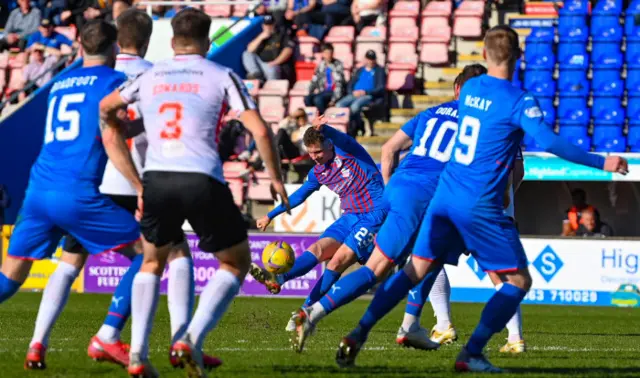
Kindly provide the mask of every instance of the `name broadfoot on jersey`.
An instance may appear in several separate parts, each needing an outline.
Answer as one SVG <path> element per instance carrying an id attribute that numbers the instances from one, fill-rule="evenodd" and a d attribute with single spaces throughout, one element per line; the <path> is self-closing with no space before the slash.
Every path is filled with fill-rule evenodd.
<path id="1" fill-rule="evenodd" d="M 120 87 L 120 94 L 124 102 L 129 103 L 139 102 L 149 144 L 144 171 L 194 172 L 206 174 L 224 183 L 222 164 L 218 151 L 218 140 L 223 118 L 229 109 L 242 112 L 256 107 L 242 81 L 229 69 L 207 60 L 200 55 L 180 55 L 171 59 L 159 62 L 137 79 L 126 83 Z"/>

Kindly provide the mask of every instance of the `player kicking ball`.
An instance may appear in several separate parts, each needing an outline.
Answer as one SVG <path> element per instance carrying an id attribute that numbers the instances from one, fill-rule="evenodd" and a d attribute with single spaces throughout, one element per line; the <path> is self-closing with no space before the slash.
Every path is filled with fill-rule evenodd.
<path id="1" fill-rule="evenodd" d="M 253 263 L 250 273 L 258 281 L 264 284 L 273 295 L 279 293 L 283 284 L 292 279 L 303 276 L 320 262 L 329 261 L 321 279 L 314 287 L 306 300 L 304 305 L 309 305 L 320 299 L 340 277 L 345 270 L 357 261 L 364 264 L 368 259 L 373 248 L 373 238 L 380 228 L 387 214 L 387 206 L 383 199 L 384 183 L 376 165 L 366 150 L 351 137 L 329 126 L 316 129 L 310 128 L 304 134 L 303 141 L 308 153 L 315 164 L 303 185 L 290 196 L 291 206 L 295 208 L 304 202 L 311 194 L 325 185 L 339 196 L 343 213 L 341 217 L 328 227 L 315 243 L 297 259 L 289 272 L 277 275 L 269 272 Z M 267 215 L 257 221 L 257 227 L 264 231 L 272 219 L 284 212 L 285 208 L 281 205 L 274 209 Z M 286 328 L 289 332 L 295 329 L 294 313 Z M 313 124 L 322 125 L 325 117 L 319 117 Z"/>
<path id="2" fill-rule="evenodd" d="M 627 161 L 619 156 L 605 157 L 585 152 L 553 133 L 553 129 L 543 121 L 543 115 L 533 95 L 510 84 L 516 61 L 521 55 L 517 33 L 509 27 L 497 26 L 487 32 L 484 42 L 488 73 L 468 81 L 460 93 L 459 112 L 459 129 L 451 160 L 444 169 L 416 240 L 411 261 L 380 288 L 356 328 L 340 342 L 335 361 L 341 366 L 352 366 L 372 327 L 401 301 L 409 291 L 424 279 L 430 279 L 453 254 L 457 258 L 460 251 L 451 247 L 461 243 L 469 250 L 483 270 L 497 272 L 503 283 L 486 304 L 477 327 L 455 361 L 455 370 L 461 372 L 503 372 L 488 361 L 482 351 L 494 333 L 501 331 L 515 312 L 531 286 L 531 278 L 527 266 L 527 261 L 515 224 L 503 213 L 504 195 L 510 170 L 525 132 L 534 138 L 545 150 L 575 163 L 611 172 L 626 174 L 628 169 Z"/>
<path id="3" fill-rule="evenodd" d="M 128 373 L 133 377 L 154 376 L 156 371 L 148 360 L 148 340 L 159 297 L 160 278 L 172 247 L 183 242 L 182 224 L 187 219 L 198 236 L 200 249 L 215 254 L 221 265 L 201 294 L 198 308 L 182 336 L 171 347 L 192 377 L 206 377 L 202 349 L 206 335 L 215 327 L 240 289 L 251 262 L 245 223 L 223 178 L 222 162 L 218 152 L 217 139 L 220 125 L 227 108 L 237 111 L 244 126 L 251 132 L 272 179 L 273 185 L 286 207 L 288 200 L 281 177 L 278 155 L 274 148 L 270 130 L 261 119 L 242 81 L 230 70 L 206 59 L 210 44 L 209 33 L 212 19 L 200 10 L 188 8 L 179 12 L 172 20 L 174 58 L 159 62 L 138 78 L 114 91 L 101 101 L 100 108 L 106 122 L 113 122 L 123 105 L 139 102 L 149 145 L 147 150 L 144 177 L 144 208 L 141 221 L 143 239 L 144 261 L 134 279 L 132 293 L 132 334 Z"/>
<path id="4" fill-rule="evenodd" d="M 118 121 L 109 126 L 100 124 L 97 111 L 99 100 L 127 80 L 124 75 L 112 69 L 115 58 L 116 29 L 104 21 L 89 21 L 82 30 L 81 37 L 84 54 L 83 67 L 61 74 L 54 82 L 50 90 L 43 147 L 31 170 L 28 189 L 13 232 L 7 258 L 3 263 L 0 278 L 0 302 L 4 302 L 16 292 L 28 276 L 33 261 L 51 257 L 64 233 L 71 235 L 86 248 L 90 255 L 117 249 L 126 256 L 132 257 L 136 254 L 131 246 L 140 238 L 139 225 L 131 214 L 99 191 L 107 156 L 130 183 L 138 196 L 142 191 L 142 185 L 124 138 L 125 125 Z M 64 252 L 56 270 L 52 275 L 43 294 L 34 336 L 25 364 L 25 368 L 45 369 L 46 365 L 44 359 L 50 331 L 67 300 L 71 285 L 79 273 L 86 259 L 86 255 Z"/>
<path id="5" fill-rule="evenodd" d="M 303 349 L 306 339 L 312 332 L 317 322 L 333 311 L 359 297 L 385 277 L 395 265 L 407 259 L 425 213 L 430 203 L 440 175 L 451 154 L 458 126 L 458 95 L 466 81 L 476 76 L 486 73 L 486 69 L 478 64 L 466 66 L 454 83 L 455 100 L 423 111 L 398 130 L 383 147 L 381 166 L 382 175 L 386 183 L 384 198 L 389 205 L 389 213 L 376 238 L 376 246 L 366 265 L 336 282 L 333 290 L 316 302 L 306 306 L 299 310 L 294 319 L 297 326 L 294 339 L 294 349 L 299 352 Z M 429 292 L 421 287 L 430 285 L 426 279 L 409 298 L 406 311 L 411 313 L 412 322 L 407 322 L 407 316 L 398 332 L 396 340 L 399 344 L 425 350 L 437 349 L 439 344 L 430 340 L 428 332 L 420 326 L 418 319 Z M 394 167 L 399 152 L 412 147 L 395 172 Z M 327 126 L 318 125 L 323 131 Z M 457 264 L 457 260 L 453 260 L 449 263 Z"/>

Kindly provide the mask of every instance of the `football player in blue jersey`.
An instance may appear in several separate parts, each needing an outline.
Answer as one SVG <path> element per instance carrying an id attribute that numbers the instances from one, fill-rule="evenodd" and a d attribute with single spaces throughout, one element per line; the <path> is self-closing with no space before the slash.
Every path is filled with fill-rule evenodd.
<path id="1" fill-rule="evenodd" d="M 502 330 L 517 308 L 531 286 L 531 278 L 527 268 L 527 261 L 515 224 L 503 213 L 504 195 L 511 167 L 525 132 L 547 151 L 575 163 L 611 172 L 626 174 L 628 170 L 627 160 L 618 156 L 605 157 L 585 152 L 553 133 L 553 128 L 543 122 L 543 115 L 534 97 L 529 93 L 513 86 L 510 82 L 516 61 L 521 55 L 517 32 L 506 26 L 497 26 L 487 32 L 484 41 L 488 73 L 469 80 L 461 91 L 459 103 L 459 129 L 452 151 L 452 158 L 443 171 L 416 240 L 411 261 L 380 288 L 356 328 L 340 342 L 335 361 L 341 366 L 352 365 L 373 326 L 402 300 L 407 293 L 424 279 L 431 280 L 448 260 L 458 257 L 464 248 L 469 250 L 482 269 L 498 273 L 504 283 L 489 300 L 483 310 L 479 324 L 456 359 L 455 366 L 456 371 L 501 372 L 484 357 L 483 350 L 493 334 Z"/>
<path id="2" fill-rule="evenodd" d="M 294 348 L 298 351 L 302 350 L 306 339 L 318 321 L 331 312 L 357 298 L 371 288 L 380 280 L 397 264 L 405 261 L 411 251 L 415 237 L 434 192 L 441 172 L 450 157 L 458 126 L 457 99 L 461 88 L 468 79 L 485 73 L 486 69 L 478 64 L 466 66 L 454 83 L 455 100 L 425 110 L 409 121 L 383 146 L 381 171 L 386 185 L 384 197 L 389 206 L 389 213 L 376 238 L 374 251 L 365 266 L 339 280 L 328 293 L 317 302 L 310 306 L 302 307 L 295 318 L 297 329 Z M 430 340 L 427 331 L 414 322 L 412 327 L 401 327 L 397 336 L 397 342 L 404 345 L 426 350 L 437 349 L 439 344 Z M 419 316 L 429 290 L 420 290 L 412 302 L 408 306 L 414 315 Z M 398 153 L 411 147 L 409 152 L 394 172 Z"/>
<path id="3" fill-rule="evenodd" d="M 133 246 L 140 238 L 139 226 L 133 215 L 99 192 L 107 156 L 140 194 L 142 185 L 125 140 L 125 129 L 102 125 L 99 120 L 99 101 L 126 80 L 126 76 L 114 70 L 117 31 L 113 26 L 102 21 L 90 21 L 83 29 L 81 35 L 84 57 L 83 66 L 60 75 L 52 85 L 49 95 L 43 147 L 31 170 L 28 189 L 13 232 L 7 258 L 3 263 L 0 275 L 0 303 L 10 298 L 25 281 L 34 261 L 51 257 L 65 233 L 72 234 L 92 255 L 116 249 L 131 257 L 136 254 Z M 24 368 L 43 370 L 46 366 L 44 358 L 50 330 L 66 303 L 71 285 L 78 275 L 86 259 L 87 255 L 64 252 L 47 286 L 39 312 L 47 315 L 38 317 L 37 329 L 47 330 L 43 334 L 34 336 L 37 341 L 31 343 Z"/>
<path id="4" fill-rule="evenodd" d="M 297 258 L 291 270 L 285 274 L 275 275 L 254 264 L 250 272 L 254 278 L 265 285 L 272 293 L 277 294 L 285 282 L 304 275 L 319 263 L 328 260 L 326 268 L 320 281 L 315 286 L 304 304 L 309 305 L 319 300 L 340 277 L 347 268 L 357 261 L 364 263 L 369 257 L 373 248 L 373 237 L 378 231 L 387 214 L 387 207 L 383 199 L 384 183 L 374 161 L 362 146 L 353 138 L 331 127 L 325 127 L 320 131 L 310 127 L 305 133 L 303 141 L 311 158 L 315 163 L 304 184 L 289 197 L 292 208 L 302 204 L 311 194 L 325 185 L 339 196 L 341 201 L 342 216 L 331 225 L 310 248 Z M 263 231 L 273 218 L 284 212 L 285 208 L 281 204 L 256 223 Z M 287 331 L 295 331 L 295 324 L 292 317 L 287 326 Z M 325 118 L 321 117 L 315 122 L 321 124 Z"/>

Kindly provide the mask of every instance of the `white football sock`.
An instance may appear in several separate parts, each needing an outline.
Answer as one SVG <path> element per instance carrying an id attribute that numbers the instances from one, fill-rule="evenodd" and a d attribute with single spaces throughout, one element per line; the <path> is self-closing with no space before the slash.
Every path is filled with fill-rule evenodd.
<path id="1" fill-rule="evenodd" d="M 309 314 L 309 319 L 312 324 L 316 324 L 318 322 L 323 318 L 326 316 L 326 311 L 322 304 L 318 301 L 308 308 Z"/>
<path id="2" fill-rule="evenodd" d="M 109 325 L 103 324 L 99 330 L 97 336 L 101 341 L 105 343 L 110 344 L 114 343 L 120 340 L 120 335 L 121 331 L 114 327 Z"/>
<path id="3" fill-rule="evenodd" d="M 508 331 L 508 342 L 515 342 L 523 340 L 522 331 L 522 319 L 521 306 L 518 306 L 517 310 L 511 319 L 507 322 L 506 327 Z"/>
<path id="4" fill-rule="evenodd" d="M 215 327 L 226 311 L 233 299 L 238 294 L 241 284 L 240 279 L 228 271 L 220 269 L 216 273 L 214 277 L 209 281 L 201 295 L 197 309 L 187 331 L 190 338 L 197 348 L 201 349 L 206 335 Z"/>
<path id="5" fill-rule="evenodd" d="M 415 316 L 415 315 L 408 313 L 405 312 L 402 324 L 402 328 L 406 331 L 410 332 L 416 330 L 420 325 L 420 318 Z"/>
<path id="6" fill-rule="evenodd" d="M 437 321 L 435 328 L 439 332 L 444 332 L 451 326 L 450 311 L 450 299 L 451 289 L 445 269 L 442 269 L 436 278 L 430 293 L 429 298 L 435 314 Z"/>
<path id="7" fill-rule="evenodd" d="M 174 260 L 169 264 L 168 288 L 167 292 L 168 306 L 170 318 L 171 332 L 172 339 L 175 339 L 176 333 L 181 330 L 184 332 L 190 321 L 193 308 L 192 296 L 191 292 L 194 281 L 193 266 L 189 257 L 182 257 Z"/>
<path id="8" fill-rule="evenodd" d="M 135 354 L 139 354 L 142 360 L 146 360 L 148 356 L 148 339 L 151 331 L 159 297 L 159 286 L 160 278 L 154 274 L 145 272 L 138 272 L 134 278 L 132 290 L 132 318 L 131 355 Z"/>
<path id="9" fill-rule="evenodd" d="M 70 264 L 61 261 L 54 272 L 50 277 L 43 293 L 40 306 L 37 317 L 33 338 L 30 345 L 40 342 L 47 347 L 50 333 L 55 322 L 62 311 L 68 299 L 71 287 L 74 281 L 77 277 L 80 271 Z"/>

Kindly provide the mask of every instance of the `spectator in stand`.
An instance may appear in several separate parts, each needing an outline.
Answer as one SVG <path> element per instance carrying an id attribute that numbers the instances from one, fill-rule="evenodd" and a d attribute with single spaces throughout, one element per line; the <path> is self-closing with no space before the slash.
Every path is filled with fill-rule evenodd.
<path id="1" fill-rule="evenodd" d="M 315 10 L 317 5 L 318 4 L 316 0 L 288 0 L 287 8 L 285 12 L 284 17 L 288 23 L 294 23 L 298 30 L 302 30 L 306 25 L 303 23 L 308 19 L 306 15 L 311 12 Z"/>
<path id="2" fill-rule="evenodd" d="M 306 147 L 303 143 L 303 137 L 304 133 L 311 125 L 308 120 L 308 116 L 303 108 L 299 108 L 280 122 L 279 127 L 274 139 L 282 155 L 281 157 L 287 159 L 293 159 L 306 154 Z"/>
<path id="3" fill-rule="evenodd" d="M 60 25 L 60 15 L 64 10 L 65 5 L 63 0 L 39 0 L 36 2 L 38 8 L 41 12 L 41 17 L 51 20 L 55 25 Z"/>
<path id="4" fill-rule="evenodd" d="M 369 105 L 384 98 L 386 79 L 385 69 L 377 64 L 375 51 L 369 49 L 365 55 L 366 60 L 365 65 L 357 70 L 349 83 L 347 88 L 348 94 L 336 103 L 337 107 L 350 107 L 350 121 L 348 133 L 354 137 L 358 130 L 364 130 L 363 124 L 360 113 L 364 107 Z M 368 134 L 373 133 L 369 130 Z"/>
<path id="5" fill-rule="evenodd" d="M 19 100 L 22 101 L 32 93 L 52 79 L 54 72 L 51 70 L 55 65 L 58 60 L 58 56 L 54 54 L 51 54 L 46 57 L 44 56 L 45 46 L 41 44 L 36 44 L 30 48 L 30 61 L 23 70 L 23 78 L 24 80 L 23 89 L 28 82 L 35 81 L 33 86 L 28 87 L 26 91 L 22 91 L 19 95 Z"/>
<path id="6" fill-rule="evenodd" d="M 93 2 L 92 0 L 65 0 L 65 4 L 64 11 L 60 15 L 60 25 L 75 25 L 79 31 L 82 29 L 86 20 L 84 16 L 85 11 L 88 9 Z"/>
<path id="7" fill-rule="evenodd" d="M 3 39 L 0 39 L 0 53 L 11 48 L 18 48 L 22 51 L 25 47 L 28 39 L 31 34 L 37 31 L 41 18 L 41 14 L 40 10 L 31 6 L 29 0 L 18 0 L 19 7 L 13 10 L 10 14 L 4 30 L 5 35 Z"/>
<path id="8" fill-rule="evenodd" d="M 349 18 L 350 14 L 351 0 L 318 0 L 321 5 L 320 9 L 304 13 L 302 13 L 296 23 L 309 30 L 311 26 L 321 26 L 321 32 L 309 32 L 309 34 L 319 39 L 323 39 L 326 34 L 333 26 L 341 24 Z"/>
<path id="9" fill-rule="evenodd" d="M 345 84 L 344 67 L 341 61 L 334 58 L 334 50 L 332 45 L 328 43 L 324 43 L 321 48 L 322 54 L 322 60 L 317 66 L 309 88 L 309 93 L 304 100 L 306 106 L 315 106 L 318 110 L 320 114 L 323 114 L 327 108 L 335 105 L 344 96 Z"/>
<path id="10" fill-rule="evenodd" d="M 270 15 L 265 15 L 263 20 L 262 31 L 255 39 L 248 44 L 247 49 L 242 55 L 242 59 L 244 67 L 248 73 L 248 78 L 263 80 L 275 80 L 284 78 L 287 71 L 285 66 L 291 62 L 295 46 L 295 42 L 290 37 L 286 30 L 277 30 L 275 24 L 274 18 Z"/>
<path id="11" fill-rule="evenodd" d="M 131 7 L 131 2 L 128 0 L 117 0 L 113 2 L 112 9 L 111 18 L 111 22 L 116 22 L 118 17 L 125 11 Z"/>
<path id="12" fill-rule="evenodd" d="M 112 0 L 94 0 L 90 5 L 83 13 L 84 18 L 87 20 L 99 19 L 103 19 L 107 21 L 111 21 L 112 9 Z"/>
<path id="13" fill-rule="evenodd" d="M 576 236 L 589 237 L 601 237 L 599 238 L 609 237 L 613 236 L 613 232 L 610 226 L 604 222 L 602 222 L 597 214 L 593 209 L 588 208 L 583 210 L 581 214 L 581 224 L 576 232 Z"/>
<path id="14" fill-rule="evenodd" d="M 354 0 L 351 7 L 351 17 L 356 29 L 356 34 L 360 34 L 363 29 L 368 26 L 374 26 L 379 18 L 383 13 L 383 0 Z"/>
<path id="15" fill-rule="evenodd" d="M 71 47 L 75 43 L 65 36 L 55 31 L 53 23 L 49 19 L 43 18 L 40 23 L 39 29 L 28 38 L 27 48 L 30 48 L 36 45 L 40 45 L 47 49 L 55 50 L 59 52 L 62 46 L 65 45 Z"/>
<path id="16" fill-rule="evenodd" d="M 582 189 L 576 189 L 571 192 L 573 206 L 567 210 L 567 215 L 563 222 L 562 236 L 575 236 L 578 229 L 582 221 L 582 213 L 587 210 L 594 212 L 599 219 L 599 214 L 596 208 L 588 204 L 587 201 L 586 192 Z"/>

